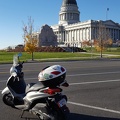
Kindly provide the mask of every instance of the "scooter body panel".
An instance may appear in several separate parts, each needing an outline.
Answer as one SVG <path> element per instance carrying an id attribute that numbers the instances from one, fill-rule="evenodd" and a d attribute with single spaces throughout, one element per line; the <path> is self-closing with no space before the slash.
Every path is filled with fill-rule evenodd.
<path id="1" fill-rule="evenodd" d="M 2 95 L 10 93 L 9 89 L 7 88 L 9 87 L 5 87 L 2 91 L 2 93 L 1 91 Z"/>
<path id="2" fill-rule="evenodd" d="M 40 99 L 45 98 L 51 96 L 51 95 L 38 91 L 32 91 L 28 93 L 27 93 L 25 97 L 24 96 L 24 100 L 26 100 L 30 102 L 32 102 L 37 99 Z"/>

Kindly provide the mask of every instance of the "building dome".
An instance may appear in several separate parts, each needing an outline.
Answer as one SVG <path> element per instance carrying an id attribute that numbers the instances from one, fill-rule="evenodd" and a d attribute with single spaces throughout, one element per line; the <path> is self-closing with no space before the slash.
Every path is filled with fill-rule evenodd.
<path id="1" fill-rule="evenodd" d="M 62 6 L 67 6 L 65 5 L 72 4 L 77 5 L 77 4 L 76 0 L 63 0 L 63 2 Z"/>
<path id="2" fill-rule="evenodd" d="M 59 24 L 61 25 L 62 24 L 63 25 L 77 23 L 81 20 L 79 20 L 80 14 L 80 13 L 78 9 L 77 2 L 76 0 L 63 0 L 60 12 L 59 13 Z"/>

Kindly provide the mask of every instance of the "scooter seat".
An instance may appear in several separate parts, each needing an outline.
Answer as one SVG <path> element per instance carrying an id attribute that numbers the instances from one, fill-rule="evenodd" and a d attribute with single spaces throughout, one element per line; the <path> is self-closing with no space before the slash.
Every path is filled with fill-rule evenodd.
<path id="1" fill-rule="evenodd" d="M 37 91 L 43 88 L 45 88 L 45 86 L 39 83 L 29 83 L 26 87 L 26 93 L 33 91 Z"/>

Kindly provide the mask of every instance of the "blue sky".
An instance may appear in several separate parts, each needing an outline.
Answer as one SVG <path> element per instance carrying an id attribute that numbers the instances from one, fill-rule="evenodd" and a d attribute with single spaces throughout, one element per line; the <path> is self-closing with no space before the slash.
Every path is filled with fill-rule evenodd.
<path id="1" fill-rule="evenodd" d="M 23 24 L 24 22 L 27 26 L 28 21 L 28 17 L 30 17 L 31 16 L 34 21 L 34 29 L 38 31 L 41 27 L 41 26 L 45 24 L 52 25 L 58 24 L 60 7 L 61 7 L 62 4 L 62 0 L 0 0 L 0 50 L 9 46 L 14 46 L 19 44 L 23 44 L 23 32 L 22 27 L 23 29 Z M 86 21 L 91 19 L 94 20 L 106 20 L 106 12 L 107 8 L 109 8 L 108 15 L 108 19 L 110 19 L 114 21 L 115 22 L 120 23 L 120 0 L 77 0 L 78 5 L 80 13 L 80 20 L 81 22 Z"/>

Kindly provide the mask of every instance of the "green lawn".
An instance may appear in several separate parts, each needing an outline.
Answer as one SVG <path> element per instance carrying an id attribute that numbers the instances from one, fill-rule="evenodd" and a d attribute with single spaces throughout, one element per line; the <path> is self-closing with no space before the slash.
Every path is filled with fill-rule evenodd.
<path id="1" fill-rule="evenodd" d="M 84 57 L 89 57 L 92 55 L 80 53 L 74 52 L 76 53 L 66 52 L 35 52 L 34 55 L 34 59 L 37 60 L 42 61 L 44 59 L 48 60 L 49 59 L 55 58 L 58 59 L 56 58 L 67 59 L 72 59 L 77 58 L 75 59 L 79 58 Z M 13 56 L 18 53 L 14 52 L 0 52 L 0 61 L 1 63 L 8 62 L 12 62 Z M 20 60 L 25 61 L 32 59 L 31 58 L 31 54 L 29 54 L 25 52 L 22 53 L 22 58 L 21 56 Z"/>
<path id="2" fill-rule="evenodd" d="M 78 60 L 85 59 L 89 59 L 93 58 L 91 59 L 98 57 L 96 58 L 100 58 L 100 52 L 98 52 L 90 51 L 85 53 L 79 52 L 73 52 L 75 53 L 67 52 L 34 52 L 34 60 L 41 61 L 49 61 L 53 60 L 51 61 L 62 60 Z M 13 56 L 16 54 L 19 54 L 16 52 L 0 52 L 0 63 L 12 63 Z M 29 54 L 25 52 L 23 52 L 22 55 L 23 56 L 19 59 L 22 61 L 26 61 L 31 60 L 31 54 Z M 120 55 L 120 52 L 116 50 L 117 51 L 113 50 L 109 52 L 109 51 L 102 52 L 104 53 L 102 54 L 107 54 Z M 116 58 L 120 58 L 119 56 L 112 56 L 115 58 L 118 57 Z M 110 56 L 109 57 L 110 59 Z"/>

